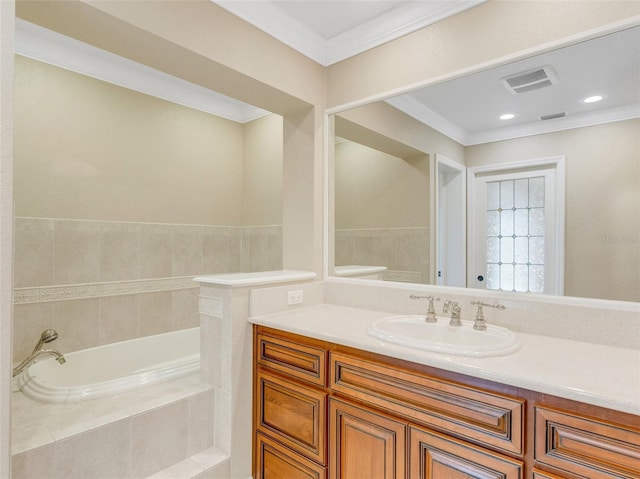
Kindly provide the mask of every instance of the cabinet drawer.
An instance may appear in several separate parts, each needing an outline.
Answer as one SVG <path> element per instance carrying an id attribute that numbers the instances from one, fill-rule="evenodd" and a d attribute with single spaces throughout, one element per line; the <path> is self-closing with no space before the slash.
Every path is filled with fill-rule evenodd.
<path id="1" fill-rule="evenodd" d="M 257 337 L 257 362 L 261 365 L 322 387 L 326 387 L 326 351 L 322 349 L 259 333 Z"/>
<path id="2" fill-rule="evenodd" d="M 276 478 L 299 479 L 326 479 L 326 469 L 310 460 L 297 454 L 264 435 L 257 433 L 256 440 L 256 479 L 269 479 Z"/>
<path id="3" fill-rule="evenodd" d="M 538 463 L 543 464 L 585 477 L 618 478 L 640 478 L 640 430 L 617 424 L 600 421 L 570 413 L 563 412 L 543 407 L 535 407 L 535 459 Z"/>
<path id="4" fill-rule="evenodd" d="M 519 455 L 523 454 L 523 421 L 525 401 L 461 385 L 373 362 L 333 352 L 330 358 L 330 387 L 335 391 L 387 410 L 455 436 L 489 447 Z"/>
<path id="5" fill-rule="evenodd" d="M 411 426 L 409 436 L 409 477 L 413 479 L 467 479 L 471 478 L 494 479 L 522 479 L 524 468 L 522 462 L 501 455 L 440 434 Z"/>
<path id="6" fill-rule="evenodd" d="M 260 407 L 258 412 L 257 423 L 258 429 L 270 435 L 287 446 L 313 460 L 326 466 L 326 407 L 327 395 L 323 392 L 298 385 L 259 370 L 257 377 L 257 388 Z"/>

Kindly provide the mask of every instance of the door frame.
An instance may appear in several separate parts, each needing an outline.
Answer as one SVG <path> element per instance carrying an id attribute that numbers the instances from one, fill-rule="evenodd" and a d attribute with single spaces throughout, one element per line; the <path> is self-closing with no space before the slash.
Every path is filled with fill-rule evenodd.
<path id="1" fill-rule="evenodd" d="M 454 203 L 458 203 L 462 214 L 451 226 L 462 241 L 461 247 L 457 249 L 457 254 L 461 256 L 460 261 L 464 270 L 462 274 L 462 282 L 466 283 L 467 273 L 467 247 L 465 242 L 467 221 L 466 217 L 467 191 L 466 185 L 467 181 L 467 167 L 441 154 L 437 153 L 431 156 L 430 167 L 430 177 L 431 181 L 430 196 L 430 283 L 438 285 L 449 285 L 442 282 L 443 278 L 438 277 L 438 271 L 444 269 L 445 265 L 439 264 L 443 254 L 446 254 L 446 242 L 440 242 L 441 233 L 440 229 L 441 207 L 450 208 L 456 206 L 450 201 L 445 201 L 443 206 L 441 196 L 440 171 L 455 173 L 455 180 L 460 186 L 460 197 L 455 199 Z M 455 286 L 465 287 L 466 284 L 459 284 Z"/>
<path id="2" fill-rule="evenodd" d="M 553 239 L 556 265 L 552 279 L 553 289 L 545 294 L 564 295 L 565 255 L 565 219 L 566 197 L 566 159 L 564 155 L 558 156 L 541 158 L 467 168 L 467 272 L 467 286 L 472 288 L 475 283 L 473 267 L 476 257 L 473 245 L 476 234 L 475 222 L 477 213 L 474 202 L 476 180 L 477 176 L 508 173 L 516 171 L 530 170 L 553 169 L 555 173 L 555 197 L 556 213 L 553 221 L 556 233 Z"/>

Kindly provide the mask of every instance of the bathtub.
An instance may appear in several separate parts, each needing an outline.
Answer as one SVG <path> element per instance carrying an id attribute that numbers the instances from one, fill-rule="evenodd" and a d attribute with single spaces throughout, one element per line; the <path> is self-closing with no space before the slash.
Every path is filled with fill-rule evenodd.
<path id="1" fill-rule="evenodd" d="M 200 370 L 200 327 L 188 329 L 125 341 L 65 354 L 66 362 L 61 365 L 53 358 L 40 361 L 27 368 L 18 378 L 18 385 L 26 396 L 39 401 L 51 403 L 71 403 L 110 396 L 194 373 Z"/>

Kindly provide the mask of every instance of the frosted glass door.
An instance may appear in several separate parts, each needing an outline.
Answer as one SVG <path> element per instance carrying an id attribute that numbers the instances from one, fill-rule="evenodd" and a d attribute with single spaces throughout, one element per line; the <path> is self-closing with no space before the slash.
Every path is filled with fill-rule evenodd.
<path id="1" fill-rule="evenodd" d="M 555 185 L 554 170 L 538 170 L 526 172 L 493 174 L 475 177 L 473 204 L 473 234 L 471 238 L 473 254 L 473 276 L 468 279 L 471 286 L 501 291 L 558 294 L 555 269 L 563 266 L 557 264 L 556 237 Z"/>

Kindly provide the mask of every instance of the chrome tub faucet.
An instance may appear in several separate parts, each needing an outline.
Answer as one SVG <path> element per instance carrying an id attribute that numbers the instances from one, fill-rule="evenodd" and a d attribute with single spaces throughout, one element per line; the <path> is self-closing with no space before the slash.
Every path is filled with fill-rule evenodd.
<path id="1" fill-rule="evenodd" d="M 45 343 L 49 343 L 58 338 L 58 333 L 52 329 L 48 329 L 43 331 L 39 340 L 31 354 L 13 369 L 13 377 L 17 376 L 25 369 L 35 362 L 40 356 L 49 355 L 55 357 L 59 364 L 64 364 L 66 360 L 62 354 L 53 349 L 42 349 Z"/>

